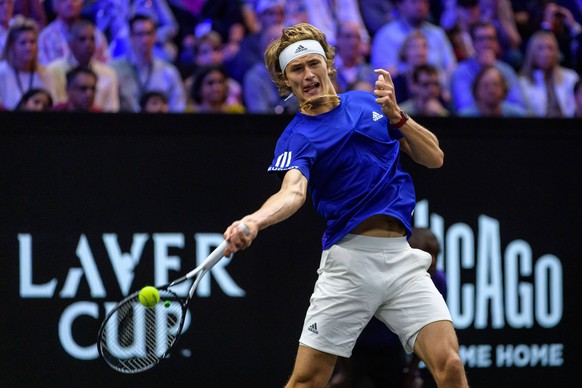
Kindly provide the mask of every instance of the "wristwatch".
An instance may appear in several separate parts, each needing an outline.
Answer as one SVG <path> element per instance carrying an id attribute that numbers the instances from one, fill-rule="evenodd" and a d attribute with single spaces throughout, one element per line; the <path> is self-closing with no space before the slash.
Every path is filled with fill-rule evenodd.
<path id="1" fill-rule="evenodd" d="M 397 129 L 401 128 L 409 119 L 410 118 L 408 114 L 405 111 L 401 110 L 400 111 L 401 118 L 397 123 L 393 124 L 391 122 L 391 126 Z"/>

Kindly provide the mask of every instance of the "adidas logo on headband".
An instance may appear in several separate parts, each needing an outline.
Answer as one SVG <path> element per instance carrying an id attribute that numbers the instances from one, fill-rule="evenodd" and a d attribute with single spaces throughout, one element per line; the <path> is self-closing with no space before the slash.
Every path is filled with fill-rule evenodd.
<path id="1" fill-rule="evenodd" d="M 295 51 L 295 54 L 299 53 L 303 51 L 305 51 L 308 49 L 304 47 L 305 46 L 299 45 Z"/>
<path id="2" fill-rule="evenodd" d="M 294 59 L 307 54 L 318 54 L 326 58 L 325 52 L 321 44 L 317 41 L 308 39 L 309 40 L 302 40 L 294 43 L 285 48 L 279 55 L 279 63 L 282 71 L 284 72 L 287 65 Z"/>

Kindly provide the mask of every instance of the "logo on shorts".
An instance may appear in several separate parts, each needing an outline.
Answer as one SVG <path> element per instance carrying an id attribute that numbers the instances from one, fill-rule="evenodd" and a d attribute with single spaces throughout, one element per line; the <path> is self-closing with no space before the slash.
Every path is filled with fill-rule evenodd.
<path id="1" fill-rule="evenodd" d="M 308 330 L 314 333 L 314 334 L 318 334 L 317 325 L 316 323 L 313 324 L 308 327 Z"/>

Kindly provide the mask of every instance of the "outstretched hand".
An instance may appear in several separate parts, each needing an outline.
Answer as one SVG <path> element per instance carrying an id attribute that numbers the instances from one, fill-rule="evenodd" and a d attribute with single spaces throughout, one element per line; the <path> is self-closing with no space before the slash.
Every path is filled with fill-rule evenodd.
<path id="1" fill-rule="evenodd" d="M 399 121 L 401 117 L 400 113 L 400 109 L 397 104 L 393 81 L 389 72 L 382 69 L 375 69 L 374 72 L 378 74 L 378 78 L 375 83 L 375 88 L 374 93 L 376 96 L 376 103 L 381 104 L 383 112 L 390 122 L 395 122 Z"/>

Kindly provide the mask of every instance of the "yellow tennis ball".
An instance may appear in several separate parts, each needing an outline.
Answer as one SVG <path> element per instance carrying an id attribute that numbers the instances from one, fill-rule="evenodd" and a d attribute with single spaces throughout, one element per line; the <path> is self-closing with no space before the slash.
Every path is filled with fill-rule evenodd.
<path id="1" fill-rule="evenodd" d="M 141 289 L 139 296 L 139 300 L 141 304 L 149 308 L 154 307 L 160 300 L 160 296 L 158 291 L 155 287 L 151 286 L 146 286 Z"/>

